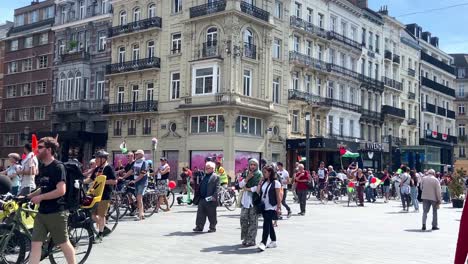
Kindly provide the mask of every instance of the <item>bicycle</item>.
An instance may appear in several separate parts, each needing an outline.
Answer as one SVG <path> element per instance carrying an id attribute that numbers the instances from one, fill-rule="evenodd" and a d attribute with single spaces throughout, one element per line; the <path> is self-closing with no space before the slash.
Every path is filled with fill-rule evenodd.
<path id="1" fill-rule="evenodd" d="M 235 187 L 223 188 L 225 187 L 220 186 L 219 188 L 218 197 L 219 205 L 224 207 L 230 211 L 234 211 L 236 207 L 237 197 L 236 199 Z"/>
<path id="2" fill-rule="evenodd" d="M 319 199 L 322 204 L 324 204 L 328 203 L 328 199 L 329 195 L 328 191 L 328 187 L 326 182 L 322 182 L 324 183 L 319 183 L 319 191 L 320 189 L 319 195 L 320 195 Z"/>
<path id="3" fill-rule="evenodd" d="M 347 188 L 348 198 L 348 208 L 353 200 L 355 202 L 358 207 L 359 203 L 356 192 L 356 183 L 358 182 L 350 181 Z"/>
<path id="4" fill-rule="evenodd" d="M 22 199 L 14 198 L 14 203 L 9 203 L 8 207 L 16 204 L 18 209 L 9 215 L 5 223 L 0 225 L 0 261 L 3 263 L 13 263 L 18 264 L 27 263 L 29 258 L 32 235 L 30 228 L 23 223 L 21 214 L 26 213 L 35 216 L 37 211 L 29 209 L 22 205 L 28 202 L 27 199 Z M 70 213 L 68 225 L 69 239 L 72 245 L 75 249 L 75 255 L 78 264 L 85 263 L 90 254 L 92 248 L 94 237 L 91 225 L 92 220 L 85 210 L 79 209 Z M 43 244 L 42 249 L 41 260 L 48 258 L 52 264 L 59 263 L 61 258 L 64 258 L 63 254 L 58 246 L 53 243 L 50 234 Z M 0 202 L 2 209 L 6 203 Z"/>
<path id="5" fill-rule="evenodd" d="M 138 209 L 136 196 L 135 193 L 135 186 L 130 185 L 130 181 L 126 181 L 120 192 L 123 193 L 122 202 L 126 206 L 125 213 L 128 212 L 132 215 L 134 215 Z M 145 218 L 150 217 L 157 211 L 157 196 L 155 190 L 148 187 L 143 197 L 143 209 Z M 118 207 L 120 212 L 121 205 L 119 205 Z"/>

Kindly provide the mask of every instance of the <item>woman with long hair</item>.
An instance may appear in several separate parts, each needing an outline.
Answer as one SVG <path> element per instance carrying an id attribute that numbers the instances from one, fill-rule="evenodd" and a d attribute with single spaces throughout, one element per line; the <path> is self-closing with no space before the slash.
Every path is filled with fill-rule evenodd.
<path id="1" fill-rule="evenodd" d="M 264 206 L 264 209 L 262 213 L 264 221 L 263 222 L 263 229 L 262 240 L 259 246 L 260 251 L 264 251 L 266 247 L 271 248 L 277 248 L 276 240 L 277 242 L 276 234 L 274 228 L 273 221 L 277 219 L 279 214 L 281 216 L 281 201 L 282 197 L 281 192 L 281 183 L 277 179 L 276 173 L 273 166 L 268 165 L 263 168 L 263 178 L 257 187 L 257 192 L 260 196 L 262 202 Z M 269 236 L 271 240 L 267 247 L 266 244 Z"/>

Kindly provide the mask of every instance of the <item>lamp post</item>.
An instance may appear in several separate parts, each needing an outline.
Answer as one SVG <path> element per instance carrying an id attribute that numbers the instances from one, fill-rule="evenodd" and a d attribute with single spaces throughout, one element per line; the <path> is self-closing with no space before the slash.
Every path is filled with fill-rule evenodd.
<path id="1" fill-rule="evenodd" d="M 389 151 L 390 155 L 389 164 L 389 171 L 393 172 L 393 167 L 392 169 L 393 163 L 392 165 L 393 161 L 393 157 L 392 144 L 392 128 L 390 128 L 388 129 L 389 133 L 388 137 L 389 143 Z"/>
<path id="2" fill-rule="evenodd" d="M 306 112 L 305 116 L 306 124 L 306 170 L 310 171 L 310 158 L 309 160 L 310 148 L 310 112 Z"/>

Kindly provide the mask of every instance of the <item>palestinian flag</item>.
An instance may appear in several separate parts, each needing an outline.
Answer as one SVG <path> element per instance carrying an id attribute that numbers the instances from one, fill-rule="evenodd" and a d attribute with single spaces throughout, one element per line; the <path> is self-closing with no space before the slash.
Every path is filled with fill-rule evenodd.
<path id="1" fill-rule="evenodd" d="M 358 153 L 354 153 L 348 150 L 343 147 L 340 147 L 340 156 L 344 158 L 357 158 L 361 155 Z"/>
<path id="2" fill-rule="evenodd" d="M 299 155 L 297 157 L 297 161 L 300 162 L 305 162 L 306 161 L 306 157 L 303 157 Z"/>

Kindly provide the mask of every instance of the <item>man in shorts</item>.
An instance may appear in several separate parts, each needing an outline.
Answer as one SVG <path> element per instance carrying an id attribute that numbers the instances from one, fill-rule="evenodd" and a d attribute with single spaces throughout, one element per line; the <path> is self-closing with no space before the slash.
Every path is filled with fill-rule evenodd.
<path id="1" fill-rule="evenodd" d="M 133 163 L 132 169 L 128 171 L 124 177 L 124 179 L 133 176 L 133 180 L 129 183 L 134 184 L 136 193 L 138 212 L 138 216 L 136 220 L 140 221 L 144 219 L 143 196 L 145 192 L 148 185 L 148 164 L 145 160 L 144 155 L 144 150 L 138 150 L 134 153 L 135 157 L 135 161 Z"/>
<path id="2" fill-rule="evenodd" d="M 113 168 L 108 164 L 109 153 L 103 150 L 99 150 L 95 155 L 96 167 L 93 172 L 90 178 L 89 178 L 84 182 L 87 184 L 95 180 L 97 176 L 104 175 L 106 176 L 106 185 L 105 185 L 101 200 L 94 209 L 92 216 L 93 220 L 97 223 L 98 230 L 98 234 L 95 238 L 94 243 L 98 243 L 102 242 L 102 238 L 104 234 L 106 221 L 106 216 L 107 212 L 110 202 L 113 189 L 117 182 Z M 106 233 L 110 233 L 110 229 L 106 229 Z"/>
<path id="3" fill-rule="evenodd" d="M 30 264 L 39 264 L 41 256 L 43 242 L 47 239 L 47 235 L 50 233 L 51 237 L 55 244 L 59 245 L 66 259 L 67 263 L 72 264 L 76 263 L 75 256 L 75 250 L 69 240 L 67 228 L 68 226 L 68 210 L 65 209 L 65 203 L 64 196 L 66 192 L 66 171 L 64 165 L 55 159 L 54 156 L 59 146 L 56 140 L 50 136 L 39 140 L 38 145 L 38 157 L 42 162 L 39 171 L 39 182 L 40 188 L 27 196 L 35 204 L 39 204 L 39 211 L 35 218 L 32 237 L 31 252 L 29 260 Z"/>

